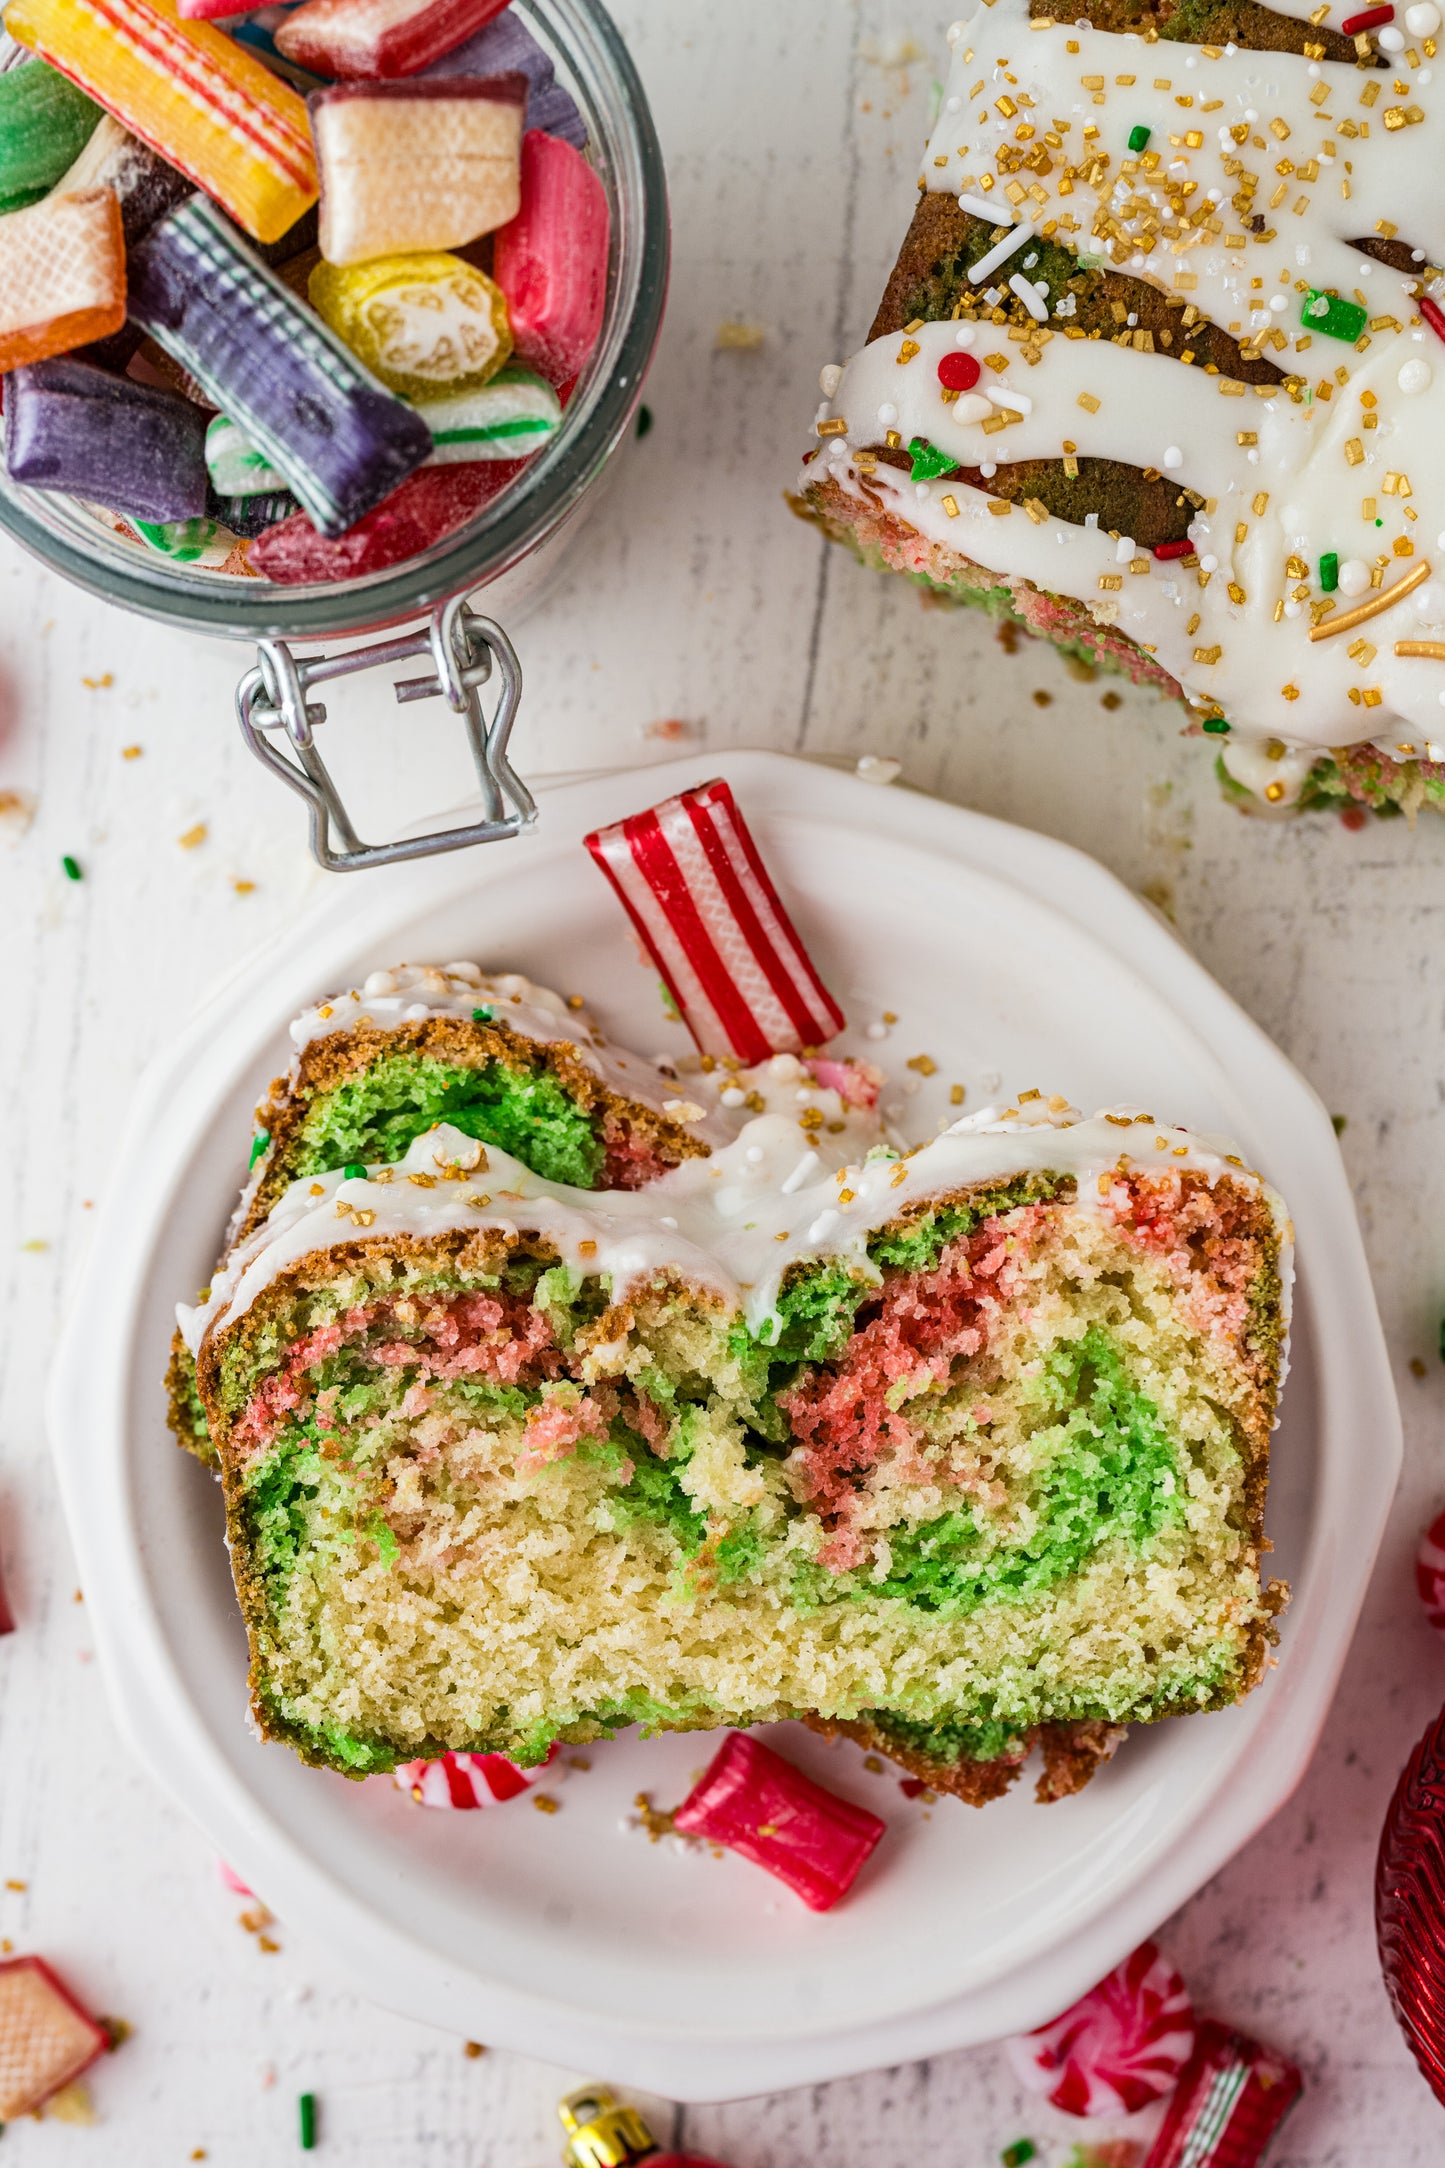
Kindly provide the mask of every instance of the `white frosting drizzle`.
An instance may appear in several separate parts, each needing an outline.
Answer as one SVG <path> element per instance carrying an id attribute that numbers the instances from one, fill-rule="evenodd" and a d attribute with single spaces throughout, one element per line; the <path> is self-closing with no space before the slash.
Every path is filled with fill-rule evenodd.
<path id="1" fill-rule="evenodd" d="M 1445 256 L 1445 109 L 1424 101 L 1433 70 L 1414 43 L 1383 72 L 1285 54 L 1210 49 L 1028 20 L 1026 0 L 995 0 L 950 32 L 954 59 L 922 179 L 1012 228 L 1044 229 L 1088 264 L 1110 264 L 1165 290 L 1310 383 L 1300 402 L 1105 340 L 1067 337 L 1067 306 L 1027 341 L 989 323 L 930 323 L 908 334 L 875 340 L 845 367 L 818 419 L 846 425 L 825 439 L 804 483 L 825 471 L 856 497 L 867 493 L 932 541 L 1078 602 L 1152 652 L 1208 713 L 1216 702 L 1233 725 L 1224 756 L 1239 777 L 1287 801 L 1321 749 L 1370 737 L 1394 757 L 1445 760 L 1445 674 L 1437 660 L 1395 656 L 1394 641 L 1445 636 L 1445 349 L 1417 313 L 1409 280 L 1349 247 L 1349 239 L 1393 222 L 1412 247 Z M 853 456 L 891 429 L 926 439 L 969 466 L 1077 452 L 1155 467 L 1207 499 L 1188 529 L 1201 563 L 1187 570 L 1092 529 L 1011 509 L 957 481 L 916 482 L 885 464 L 862 472 Z M 1319 558 L 1332 550 L 1342 565 L 1335 614 L 1438 558 L 1441 571 L 1354 633 L 1310 643 L 1311 603 L 1320 602 Z M 1307 326 L 1302 287 L 1331 288 L 1366 305 L 1373 326 L 1356 346 Z M 945 403 L 937 362 L 953 348 L 1005 355 L 1009 368 Z M 999 166 L 1025 129 L 1049 170 Z M 991 277 L 1030 276 L 1027 239 Z M 982 426 L 1003 407 L 1024 415 L 1001 431 Z M 1145 153 L 1125 148 L 1136 124 L 1151 130 Z M 1240 209 L 1241 166 L 1260 182 Z M 1172 355 L 1190 343 L 1180 308 Z M 1187 227 L 1169 200 L 1185 185 Z M 1386 112 L 1424 116 L 1386 128 Z"/>
<path id="2" fill-rule="evenodd" d="M 1145 1114 L 1119 1109 L 1085 1120 L 1041 1103 L 1032 1121 L 1020 1110 L 983 1109 L 903 1159 L 882 1155 L 833 1172 L 815 1158 L 793 1119 L 770 1113 L 748 1120 L 735 1140 L 707 1158 L 687 1161 L 643 1191 L 595 1193 L 545 1182 L 508 1155 L 442 1125 L 416 1140 L 401 1163 L 355 1179 L 336 1173 L 292 1184 L 266 1221 L 228 1260 L 203 1306 L 177 1309 L 178 1323 L 193 1354 L 209 1330 L 239 1320 L 278 1276 L 311 1254 L 361 1240 L 434 1237 L 458 1228 L 539 1234 L 580 1275 L 606 1275 L 617 1295 L 668 1270 L 742 1310 L 755 1332 L 775 1313 L 780 1284 L 792 1263 L 830 1258 L 866 1271 L 869 1234 L 908 1208 L 969 1184 L 1044 1170 L 1075 1176 L 1081 1206 L 1097 1208 L 1115 1170 L 1191 1169 L 1214 1183 L 1227 1174 L 1261 1190 L 1280 1228 L 1286 1286 L 1291 1232 L 1282 1202 L 1219 1141 L 1160 1126 Z"/>

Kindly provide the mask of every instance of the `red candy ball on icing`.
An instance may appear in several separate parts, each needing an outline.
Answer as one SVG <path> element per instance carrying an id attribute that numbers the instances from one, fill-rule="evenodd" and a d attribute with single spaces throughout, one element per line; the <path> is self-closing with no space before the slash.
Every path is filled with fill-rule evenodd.
<path id="1" fill-rule="evenodd" d="M 937 365 L 938 379 L 945 389 L 961 392 L 971 390 L 978 382 L 981 372 L 979 363 L 971 354 L 961 351 L 945 353 Z"/>
<path id="2" fill-rule="evenodd" d="M 1445 1511 L 1434 1520 L 1421 1538 L 1416 1561 L 1416 1578 L 1417 1588 L 1429 1622 L 1438 1631 L 1445 1632 Z"/>
<path id="3" fill-rule="evenodd" d="M 1050 2024 L 1007 2042 L 1010 2058 L 1020 2079 L 1062 2111 L 1082 2116 L 1133 2113 L 1172 2089 L 1192 2054 L 1195 2027 L 1192 2007 L 1181 1976 L 1152 1942 L 1145 1942 L 1099 1984 Z"/>

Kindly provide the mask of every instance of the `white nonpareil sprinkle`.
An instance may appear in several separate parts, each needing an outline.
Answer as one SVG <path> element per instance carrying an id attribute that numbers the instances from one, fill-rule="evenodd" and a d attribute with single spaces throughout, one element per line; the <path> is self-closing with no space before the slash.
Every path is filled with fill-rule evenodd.
<path id="1" fill-rule="evenodd" d="M 1179 468 L 1183 463 L 1183 455 L 1181 449 L 1177 446 L 1172 445 L 1167 447 L 1163 456 L 1163 463 L 1165 468 L 1171 470 Z"/>

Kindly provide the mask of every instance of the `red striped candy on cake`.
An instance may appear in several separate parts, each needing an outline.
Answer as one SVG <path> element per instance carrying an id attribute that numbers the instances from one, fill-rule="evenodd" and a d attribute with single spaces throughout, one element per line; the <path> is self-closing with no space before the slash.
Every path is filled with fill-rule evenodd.
<path id="1" fill-rule="evenodd" d="M 612 884 L 700 1050 L 754 1066 L 773 1054 L 817 1046 L 842 1030 L 846 1019 L 824 986 L 785 910 L 726 781 L 716 779 L 585 837 L 586 845 Z"/>
<path id="2" fill-rule="evenodd" d="M 393 1783 L 421 1805 L 444 1809 L 469 1810 L 492 1806 L 519 1796 L 535 1785 L 558 1751 L 554 1744 L 545 1761 L 525 1771 L 500 1754 L 446 1753 L 434 1760 L 418 1760 L 397 1766 Z"/>
<path id="3" fill-rule="evenodd" d="M 1416 1584 L 1428 1621 L 1437 1631 L 1445 1633 L 1445 1511 L 1441 1511 L 1431 1523 L 1420 1540 L 1416 1561 Z"/>
<path id="4" fill-rule="evenodd" d="M 1045 2095 L 1054 2107 L 1079 2116 L 1131 2114 L 1170 2091 L 1189 2061 L 1195 2041 L 1194 2015 L 1182 1977 L 1152 1941 L 1145 1941 L 1109 1975 L 1051 2023 L 1005 2043 L 1017 2075 L 1031 2090 Z"/>

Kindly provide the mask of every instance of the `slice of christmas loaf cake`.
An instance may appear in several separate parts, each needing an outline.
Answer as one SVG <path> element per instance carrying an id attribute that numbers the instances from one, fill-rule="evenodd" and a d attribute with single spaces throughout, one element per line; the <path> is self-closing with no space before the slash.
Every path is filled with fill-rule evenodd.
<path id="1" fill-rule="evenodd" d="M 1221 0 L 986 0 L 950 31 L 951 61 L 911 227 L 864 348 L 828 368 L 796 506 L 860 555 L 1183 701 L 1195 731 L 1214 737 L 1225 787 L 1245 804 L 1278 809 L 1355 801 L 1385 811 L 1445 805 L 1445 425 L 1445 317 L 1432 286 L 1445 246 L 1445 192 L 1435 187 L 1445 116 L 1431 83 L 1440 8 L 1368 11 L 1347 36 L 1331 8 Z"/>
<path id="2" fill-rule="evenodd" d="M 703 1728 L 803 1714 L 872 1738 L 968 1798 L 1003 1789 L 1036 1738 L 1047 1747 L 1046 1792 L 1082 1781 L 1126 1724 L 1230 1704 L 1260 1679 L 1283 1589 L 1261 1583 L 1266 1466 L 1286 1343 L 1291 1232 L 1279 1199 L 1234 1156 L 1141 1113 L 1028 1121 L 1012 1110 L 963 1122 L 908 1155 L 880 1142 L 857 1164 L 830 1170 L 783 1112 L 758 1114 L 708 1156 L 691 1155 L 643 1189 L 591 1192 L 541 1178 L 504 1150 L 446 1124 L 415 1139 L 396 1163 L 296 1180 L 235 1249 L 202 1307 L 181 1316 L 224 1480 L 233 1570 L 250 1640 L 256 1721 L 310 1760 L 358 1775 L 445 1751 L 502 1751 L 522 1763 L 624 1724 Z"/>

